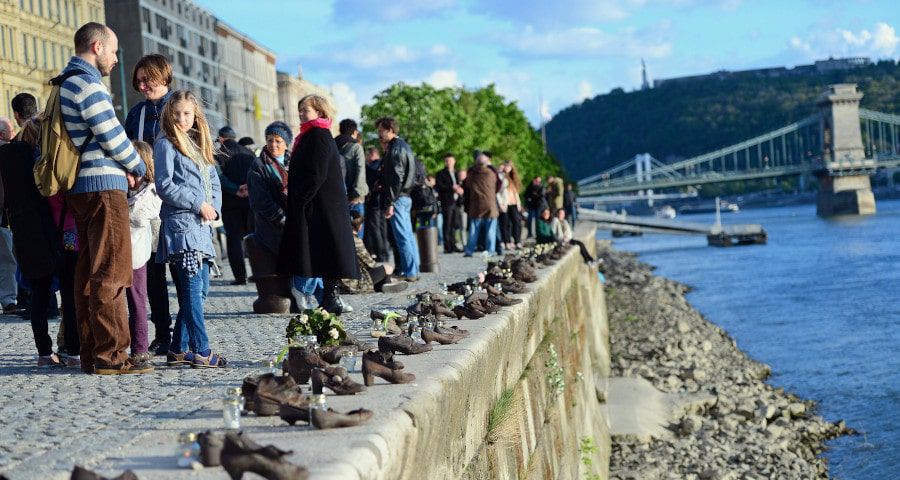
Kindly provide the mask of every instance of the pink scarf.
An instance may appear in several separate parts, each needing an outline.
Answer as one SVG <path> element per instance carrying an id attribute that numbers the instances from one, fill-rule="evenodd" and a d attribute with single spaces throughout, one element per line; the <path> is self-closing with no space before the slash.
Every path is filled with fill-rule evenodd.
<path id="1" fill-rule="evenodd" d="M 333 122 L 329 119 L 323 118 L 316 118 L 318 119 L 311 120 L 300 125 L 300 136 L 304 135 L 308 131 L 313 128 L 323 128 L 329 131 Z"/>

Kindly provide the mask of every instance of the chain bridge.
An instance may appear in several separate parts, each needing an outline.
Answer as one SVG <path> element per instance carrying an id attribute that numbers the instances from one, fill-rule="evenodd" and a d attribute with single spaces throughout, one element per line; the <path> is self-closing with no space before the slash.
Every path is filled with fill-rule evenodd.
<path id="1" fill-rule="evenodd" d="M 637 194 L 634 198 L 663 198 L 667 195 L 684 195 L 689 188 L 706 184 L 801 175 L 815 175 L 819 181 L 818 213 L 822 215 L 874 213 L 875 207 L 869 176 L 880 168 L 895 168 L 900 166 L 900 115 L 879 112 L 858 108 L 862 93 L 858 92 L 855 84 L 830 85 L 817 102 L 818 112 L 791 124 L 730 146 L 670 164 L 663 163 L 646 154 L 638 155 L 629 161 L 578 181 L 581 202 L 589 201 L 602 203 L 604 198 L 622 198 L 623 194 Z"/>

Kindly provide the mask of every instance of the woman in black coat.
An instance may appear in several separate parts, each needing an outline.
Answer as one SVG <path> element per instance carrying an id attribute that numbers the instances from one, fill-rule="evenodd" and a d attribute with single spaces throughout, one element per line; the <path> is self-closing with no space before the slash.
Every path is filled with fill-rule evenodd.
<path id="1" fill-rule="evenodd" d="M 279 261 L 281 272 L 303 277 L 321 277 L 324 282 L 324 293 L 321 305 L 328 312 L 339 314 L 344 310 L 338 294 L 338 281 L 342 278 L 359 278 L 344 180 L 341 173 L 341 159 L 330 131 L 334 110 L 326 99 L 317 95 L 309 95 L 300 100 L 298 106 L 301 124 L 299 141 L 291 156 L 288 183 L 286 219 L 280 246 Z"/>

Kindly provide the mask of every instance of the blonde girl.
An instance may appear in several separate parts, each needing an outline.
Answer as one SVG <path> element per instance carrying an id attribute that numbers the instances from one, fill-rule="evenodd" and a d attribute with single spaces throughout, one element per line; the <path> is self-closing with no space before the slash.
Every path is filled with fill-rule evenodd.
<path id="1" fill-rule="evenodd" d="M 162 111 L 163 135 L 154 145 L 155 185 L 162 202 L 160 238 L 156 262 L 172 264 L 179 285 L 179 311 L 176 319 L 170 350 L 167 355 L 167 365 L 189 365 L 194 368 L 218 368 L 226 366 L 226 358 L 211 351 L 205 326 L 203 306 L 209 287 L 210 262 L 215 256 L 211 223 L 220 217 L 221 205 L 221 188 L 215 168 L 212 140 L 204 113 L 196 96 L 189 91 L 174 91 Z"/>

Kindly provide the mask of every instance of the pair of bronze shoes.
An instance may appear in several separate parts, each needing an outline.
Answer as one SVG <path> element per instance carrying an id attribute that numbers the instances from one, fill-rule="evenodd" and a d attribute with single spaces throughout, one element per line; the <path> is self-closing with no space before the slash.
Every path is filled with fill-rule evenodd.
<path id="1" fill-rule="evenodd" d="M 383 336 L 378 339 L 378 343 L 379 351 L 392 354 L 399 351 L 404 354 L 409 355 L 424 353 L 432 350 L 431 346 L 416 342 L 413 338 L 406 334 L 391 336 Z"/>
<path id="2" fill-rule="evenodd" d="M 383 351 L 371 351 L 364 353 L 362 363 L 362 373 L 365 386 L 372 386 L 374 383 L 374 377 L 379 377 L 393 384 L 404 384 L 413 382 L 416 377 L 412 374 L 403 372 L 404 365 L 393 358 L 393 352 Z M 430 345 L 427 350 L 431 350 Z"/>
<path id="3" fill-rule="evenodd" d="M 281 419 L 293 426 L 299 421 L 308 422 L 317 429 L 343 428 L 356 426 L 366 423 L 374 416 L 374 412 L 366 409 L 358 409 L 343 413 L 329 408 L 325 410 L 317 408 L 311 408 L 308 397 L 304 395 L 292 397 L 282 404 L 280 415 Z"/>

